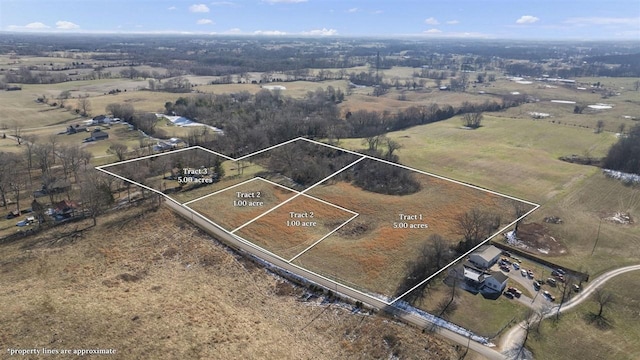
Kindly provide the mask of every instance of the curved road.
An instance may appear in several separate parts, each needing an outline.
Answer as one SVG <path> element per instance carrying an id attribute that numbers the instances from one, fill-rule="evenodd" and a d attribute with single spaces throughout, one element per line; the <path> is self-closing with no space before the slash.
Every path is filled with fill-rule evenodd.
<path id="1" fill-rule="evenodd" d="M 418 327 L 424 329 L 432 327 L 432 323 L 416 314 L 407 312 L 394 307 L 390 307 L 384 302 L 349 288 L 339 286 L 325 278 L 293 265 L 270 253 L 261 250 L 252 245 L 239 240 L 208 221 L 193 213 L 183 206 L 167 199 L 166 204 L 175 211 L 231 246 L 251 254 L 276 266 L 297 275 L 356 300 L 360 301 L 371 307 L 385 311 L 397 318 L 401 319 Z M 495 349 L 471 340 L 464 336 L 447 329 L 436 327 L 437 333 L 465 347 L 469 345 L 470 349 L 488 359 L 495 360 L 503 360 L 507 358 Z"/>
<path id="2" fill-rule="evenodd" d="M 608 271 L 594 280 L 577 295 L 563 305 L 560 310 L 561 313 L 570 310 L 584 302 L 597 289 L 610 279 L 614 277 L 628 272 L 640 270 L 640 265 L 632 265 Z M 502 337 L 500 347 L 504 351 L 513 349 L 519 346 L 524 336 L 524 330 L 525 320 L 514 327 Z M 544 319 L 555 315 L 557 310 L 558 306 L 554 306 L 549 313 L 544 314 Z"/>

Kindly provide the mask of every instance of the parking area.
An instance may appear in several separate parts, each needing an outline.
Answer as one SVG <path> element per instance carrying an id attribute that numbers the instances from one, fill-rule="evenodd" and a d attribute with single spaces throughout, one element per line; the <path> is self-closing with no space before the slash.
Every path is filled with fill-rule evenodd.
<path id="1" fill-rule="evenodd" d="M 509 279 L 508 286 L 502 295 L 520 302 L 531 308 L 538 309 L 550 306 L 557 305 L 562 297 L 563 291 L 568 298 L 581 290 L 575 279 L 568 278 L 565 272 L 561 269 L 554 269 L 526 259 L 522 259 L 516 256 L 508 256 L 503 253 L 501 257 L 491 270 L 496 271 L 500 271 L 506 275 Z"/>

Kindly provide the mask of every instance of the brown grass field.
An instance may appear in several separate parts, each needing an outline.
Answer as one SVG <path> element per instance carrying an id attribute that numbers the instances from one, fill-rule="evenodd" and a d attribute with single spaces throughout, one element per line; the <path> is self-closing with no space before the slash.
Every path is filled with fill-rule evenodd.
<path id="1" fill-rule="evenodd" d="M 351 218 L 353 214 L 305 196 L 299 196 L 236 232 L 240 236 L 285 259 L 292 258 Z M 290 212 L 302 214 L 307 217 L 297 218 L 292 216 Z"/>
<path id="2" fill-rule="evenodd" d="M 231 231 L 253 219 L 283 202 L 293 196 L 294 192 L 258 179 L 232 188 L 228 188 L 216 194 L 189 204 L 189 207 L 215 222 L 229 231 Z M 249 198 L 241 198 L 237 196 L 237 192 L 250 193 L 257 197 Z M 246 205 L 241 201 L 249 201 Z M 256 203 L 254 207 L 252 203 Z"/>
<path id="3" fill-rule="evenodd" d="M 514 201 L 497 195 L 456 184 L 452 182 L 416 173 L 415 178 L 422 184 L 422 190 L 417 193 L 405 196 L 395 196 L 378 194 L 364 191 L 350 184 L 339 182 L 333 185 L 316 187 L 309 192 L 312 195 L 361 214 L 353 222 L 320 243 L 296 260 L 298 264 L 311 270 L 358 288 L 392 297 L 404 276 L 406 262 L 413 260 L 430 235 L 438 234 L 455 245 L 459 239 L 457 232 L 457 217 L 472 209 L 491 212 L 500 216 L 503 227 L 514 219 Z M 394 223 L 427 224 L 429 228 L 413 229 L 394 228 Z M 400 214 L 422 214 L 423 220 L 404 221 L 399 219 Z"/>
<path id="4" fill-rule="evenodd" d="M 340 305 L 320 306 L 318 301 L 302 302 L 296 300 L 301 294 L 300 290 L 218 245 L 199 230 L 164 208 L 155 211 L 145 206 L 111 213 L 101 218 L 97 227 L 89 227 L 89 223 L 69 224 L 17 242 L 0 244 L 0 278 L 3 285 L 0 289 L 0 338 L 4 353 L 7 348 L 90 349 L 113 349 L 118 352 L 109 358 L 164 359 L 189 358 L 337 359 L 386 359 L 394 354 L 413 359 L 457 359 L 458 355 L 452 346 L 432 335 L 375 315 L 351 314 L 349 309 Z M 79 239 L 63 236 L 76 228 L 85 229 Z"/>

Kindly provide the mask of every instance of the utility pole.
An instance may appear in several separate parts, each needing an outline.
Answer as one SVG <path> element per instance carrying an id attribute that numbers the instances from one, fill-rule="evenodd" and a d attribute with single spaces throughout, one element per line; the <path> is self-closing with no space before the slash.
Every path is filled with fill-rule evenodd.
<path id="1" fill-rule="evenodd" d="M 591 257 L 594 254 L 597 244 L 599 240 L 600 231 L 601 227 L 602 220 L 601 218 L 599 224 L 598 228 L 597 235 L 594 245 L 594 246 L 591 253 Z"/>

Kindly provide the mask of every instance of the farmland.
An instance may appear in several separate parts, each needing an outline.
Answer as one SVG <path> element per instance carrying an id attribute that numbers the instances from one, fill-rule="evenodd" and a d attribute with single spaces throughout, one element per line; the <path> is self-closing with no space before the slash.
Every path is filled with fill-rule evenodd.
<path id="1" fill-rule="evenodd" d="M 404 168 L 372 158 L 363 157 L 300 139 L 243 159 L 250 163 L 264 164 L 265 171 L 250 180 L 237 183 L 242 178 L 224 176 L 212 185 L 205 186 L 210 193 L 197 198 L 190 194 L 187 206 L 228 231 L 280 257 L 326 277 L 368 293 L 379 294 L 391 299 L 404 294 L 398 289 L 405 275 L 407 261 L 423 248 L 433 246 L 427 238 L 437 235 L 446 239 L 448 246 L 455 247 L 459 233 L 457 225 L 461 216 L 471 211 L 490 213 L 495 222 L 491 231 L 497 231 L 533 209 L 535 205 Z M 175 167 L 199 169 L 198 174 L 215 174 L 220 171 L 210 170 L 220 159 L 200 148 L 144 158 L 101 168 L 106 171 L 162 191 L 173 188 L 165 174 L 175 174 Z M 285 180 L 281 185 L 259 178 L 265 176 L 275 179 L 297 178 L 301 173 L 306 177 L 303 184 L 293 184 L 304 193 L 287 189 Z M 371 168 L 381 177 L 390 176 L 388 182 L 383 181 L 374 186 L 358 183 Z M 308 163 L 291 174 L 279 166 L 290 161 L 291 154 Z M 332 159 L 328 169 L 321 169 L 327 159 Z M 521 214 L 515 215 L 516 206 L 524 206 Z M 410 195 L 394 193 L 412 188 Z M 310 166 L 315 169 L 311 175 L 304 170 Z M 178 193 L 190 192 L 180 187 Z"/>
<path id="2" fill-rule="evenodd" d="M 216 243 L 194 226 L 188 224 L 167 209 L 143 207 L 134 207 L 106 215 L 96 228 L 82 222 L 59 228 L 21 242 L 0 244 L 0 266 L 3 282 L 14 285 L 0 289 L 0 306 L 7 311 L 0 312 L 0 339 L 14 348 L 27 348 L 37 344 L 50 348 L 113 348 L 122 356 L 146 359 L 191 357 L 302 358 L 334 359 L 339 358 L 369 359 L 386 357 L 393 351 L 429 356 L 437 350 L 439 359 L 455 359 L 458 355 L 452 346 L 430 334 L 421 334 L 412 328 L 364 313 L 355 315 L 349 309 L 334 305 L 321 305 L 319 300 L 298 301 L 302 291 Z M 82 240 L 62 236 L 75 229 L 84 229 Z M 396 339 L 398 345 L 391 351 L 386 344 L 387 339 Z M 423 348 L 429 343 L 429 353 Z M 135 221 L 136 227 L 127 226 Z"/>
<path id="3" fill-rule="evenodd" d="M 47 180 L 66 176 L 71 190 L 40 198 L 48 209 L 61 200 L 81 200 L 84 177 L 71 176 L 60 150 L 76 147 L 91 153 L 91 163 L 120 176 L 107 182 L 117 207 L 126 206 L 131 200 L 149 197 L 149 191 L 137 188 L 129 179 L 165 194 L 233 234 L 296 265 L 353 288 L 391 301 L 404 292 L 410 268 L 436 244 L 431 235 L 441 236 L 452 261 L 464 243 L 459 218 L 475 210 L 494 220 L 490 234 L 497 243 L 505 240 L 500 233 L 515 220 L 518 201 L 498 194 L 528 200 L 525 212 L 542 205 L 523 220 L 522 234 L 532 229 L 563 251 L 531 247 L 526 251 L 560 266 L 588 273 L 591 278 L 612 268 L 638 263 L 640 239 L 640 195 L 638 188 L 606 177 L 597 166 L 562 161 L 560 156 L 597 162 L 639 122 L 638 77 L 596 76 L 595 72 L 616 72 L 616 64 L 591 63 L 568 80 L 561 75 L 571 64 L 493 58 L 505 50 L 504 44 L 463 45 L 465 55 L 443 53 L 440 48 L 427 54 L 430 44 L 402 43 L 412 51 L 396 53 L 397 44 L 383 41 L 359 46 L 310 41 L 327 52 L 298 52 L 296 62 L 263 55 L 289 46 L 305 49 L 305 42 L 274 41 L 254 44 L 251 61 L 212 65 L 188 51 L 175 61 L 134 61 L 139 54 L 97 50 L 40 52 L 38 56 L 0 54 L 0 75 L 12 80 L 1 85 L 21 88 L 1 93 L 0 152 L 25 155 L 14 172 L 26 180 L 8 194 L 7 211 L 15 207 L 18 194 L 23 207 Z M 578 338 L 550 340 L 543 334 L 557 331 L 568 332 L 596 303 L 583 305 L 554 324 L 544 323 L 542 336 L 532 340 L 531 349 L 537 357 L 563 358 L 562 343 L 573 343 L 572 356 L 612 353 L 621 358 L 640 351 L 625 318 L 632 318 L 637 292 L 635 273 L 607 285 L 626 305 L 610 308 L 614 325 L 603 337 L 587 325 Z M 448 320 L 490 338 L 513 320 L 522 319 L 527 307 L 502 297 L 492 301 L 460 290 Z M 94 115 L 110 114 L 109 104 L 130 105 L 132 121 L 153 113 L 184 116 L 224 131 L 213 135 L 206 127 L 179 127 L 161 118 L 140 131 L 125 123 L 90 125 L 110 134 L 107 140 L 82 143 L 91 133 L 60 134 L 69 127 L 89 123 Z M 154 272 L 185 281 L 201 281 L 207 274 L 184 278 L 177 260 L 208 255 L 206 247 L 190 243 L 178 256 L 150 253 L 148 257 L 172 266 L 169 273 L 141 258 L 130 259 L 118 251 L 99 249 L 101 256 L 141 278 Z M 435 314 L 451 290 L 440 275 L 430 282 L 428 292 L 411 303 Z M 72 307 L 63 306 L 63 293 L 56 291 L 23 306 L 66 314 L 83 303 L 97 309 L 97 303 L 83 297 Z M 171 137 L 183 139 L 201 149 L 160 155 L 151 149 Z M 63 266 L 49 257 L 29 282 Z M 235 40 L 223 39 L 206 45 L 223 53 L 236 45 Z M 462 126 L 466 115 L 480 113 L 483 122 L 475 129 Z M 0 234 L 14 234 L 16 220 L 1 218 Z M 103 286 L 139 286 L 113 274 Z M 205 322 L 207 309 L 190 310 L 191 323 Z M 582 56 L 578 46 L 560 49 L 565 59 Z M 72 244 L 57 252 L 96 251 Z M 342 341 L 343 355 L 361 346 Z M 31 149 L 51 147 L 50 155 L 30 154 Z M 155 289 L 134 300 L 161 298 Z M 131 229 L 137 240 L 150 241 L 141 230 Z M 226 353 L 246 355 L 235 342 Z M 180 49 L 181 43 L 167 38 L 167 49 Z M 528 66 L 540 66 L 542 73 L 527 75 Z M 376 60 L 376 49 L 388 47 L 388 54 Z M 190 356 L 192 350 L 180 348 L 172 354 Z M 119 243 L 125 250 L 135 249 L 134 243 Z M 226 260 L 225 264 L 240 269 L 245 265 Z M 240 343 L 251 340 L 232 331 Z M 595 341 L 596 345 L 579 350 L 586 341 Z M 608 51 L 628 51 L 621 47 L 605 47 Z M 163 213 L 177 227 L 181 221 Z M 307 354 L 273 352 L 274 356 Z M 145 223 L 147 233 L 160 237 Z M 106 264 L 82 264 L 103 269 Z M 29 142 L 18 146 L 16 136 Z M 102 300 L 116 298 L 99 292 Z M 170 286 L 154 277 L 163 289 Z M 189 184 L 177 179 L 189 175 Z M 119 158 L 129 160 L 112 166 Z M 247 156 L 268 147 L 269 151 Z M 117 146 L 126 150 L 116 155 Z"/>

